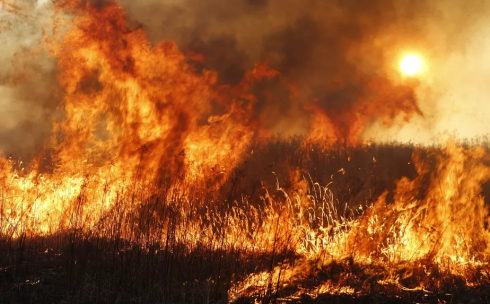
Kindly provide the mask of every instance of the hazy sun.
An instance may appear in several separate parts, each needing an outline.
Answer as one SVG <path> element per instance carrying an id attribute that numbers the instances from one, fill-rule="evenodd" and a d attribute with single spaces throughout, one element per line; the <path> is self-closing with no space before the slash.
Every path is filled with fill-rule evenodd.
<path id="1" fill-rule="evenodd" d="M 418 56 L 414 55 L 408 55 L 402 59 L 400 67 L 401 71 L 406 74 L 410 76 L 414 75 L 420 72 L 421 67 L 422 63 L 420 58 Z"/>

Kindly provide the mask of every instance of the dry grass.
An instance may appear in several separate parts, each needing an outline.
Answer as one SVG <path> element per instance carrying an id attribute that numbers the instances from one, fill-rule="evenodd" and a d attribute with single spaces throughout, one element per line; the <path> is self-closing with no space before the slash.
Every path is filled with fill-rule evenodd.
<path id="1" fill-rule="evenodd" d="M 5 209 L 6 196 L 2 198 L 0 225 L 2 233 L 0 240 L 0 303 L 226 303 L 233 299 L 240 303 L 265 302 L 300 302 L 319 301 L 344 303 L 355 302 L 402 302 L 399 297 L 418 302 L 465 302 L 467 292 L 472 299 L 488 300 L 488 269 L 483 266 L 458 276 L 442 270 L 439 266 L 426 261 L 416 261 L 408 265 L 395 264 L 378 252 L 372 260 L 381 259 L 384 263 L 360 264 L 353 259 L 356 253 L 341 259 L 333 259 L 323 243 L 352 229 L 347 223 L 356 219 L 385 191 L 393 192 L 396 180 L 402 177 L 414 178 L 417 174 L 411 160 L 414 147 L 405 145 L 372 145 L 359 148 L 306 146 L 293 139 L 253 147 L 254 153 L 233 171 L 217 190 L 206 183 L 192 183 L 181 178 L 164 174 L 157 184 L 149 184 L 142 177 L 131 191 L 121 192 L 112 203 L 110 208 L 93 227 L 86 227 L 91 215 L 84 207 L 92 200 L 90 194 L 81 190 L 69 212 L 69 225 L 63 224 L 55 234 L 40 236 L 31 235 L 24 225 L 14 224 Z M 240 293 L 240 284 L 260 273 L 266 281 L 248 286 L 246 293 Z M 30 221 L 26 211 L 18 222 Z M 429 149 L 422 155 L 430 162 L 431 154 Z M 341 292 L 342 288 L 355 293 Z M 30 204 L 23 204 L 24 212 Z"/>

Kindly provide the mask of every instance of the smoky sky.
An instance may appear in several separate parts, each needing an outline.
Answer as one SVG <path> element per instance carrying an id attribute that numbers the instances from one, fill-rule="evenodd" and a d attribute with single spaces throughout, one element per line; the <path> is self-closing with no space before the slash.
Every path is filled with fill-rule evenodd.
<path id="1" fill-rule="evenodd" d="M 281 73 L 281 79 L 265 80 L 256 84 L 252 90 L 258 100 L 255 110 L 257 119 L 267 128 L 284 135 L 307 134 L 312 117 L 307 105 L 311 103 L 335 119 L 346 113 L 363 110 L 355 106 L 376 94 L 370 84 L 372 79 L 381 79 L 386 83 L 398 81 L 397 56 L 408 50 L 423 50 L 428 56 L 438 57 L 449 52 L 463 52 L 476 23 L 485 16 L 484 0 L 461 3 L 461 1 L 383 0 L 362 1 L 350 0 L 144 0 L 137 1 L 118 0 L 117 4 L 127 11 L 130 26 L 144 27 L 151 42 L 155 44 L 163 40 L 173 40 L 186 55 L 200 54 L 201 60 L 188 60 L 197 73 L 207 70 L 217 71 L 219 84 L 233 86 L 240 82 L 244 74 L 258 62 L 264 62 Z M 46 33 L 55 37 L 63 31 L 53 33 L 51 21 L 56 13 L 47 1 L 26 0 L 23 5 L 17 5 L 21 13 L 12 14 L 3 6 L 1 10 L 0 35 L 4 50 L 0 56 L 2 67 L 0 74 L 0 102 L 5 119 L 0 124 L 0 151 L 32 157 L 52 131 L 52 122 L 61 99 L 56 77 L 56 57 L 40 50 Z M 109 1 L 91 0 L 88 4 L 103 7 Z M 349 113 L 350 117 L 358 118 L 360 113 Z M 374 113 L 371 122 L 378 118 Z M 296 89 L 292 95 L 291 86 Z"/>
<path id="2" fill-rule="evenodd" d="M 265 126 L 283 134 L 303 134 L 308 131 L 309 119 L 305 104 L 313 102 L 333 118 L 352 109 L 354 105 L 374 94 L 368 83 L 372 78 L 392 79 L 396 68 L 394 62 L 402 51 L 413 49 L 427 49 L 449 45 L 454 45 L 464 41 L 466 33 L 482 4 L 475 2 L 462 7 L 457 1 L 404 1 L 310 0 L 306 1 L 288 0 L 229 0 L 137 1 L 120 0 L 120 4 L 127 10 L 132 21 L 143 25 L 152 41 L 175 40 L 183 52 L 203 54 L 204 60 L 194 63 L 196 70 L 208 69 L 218 71 L 220 84 L 234 85 L 239 82 L 246 71 L 252 68 L 255 62 L 264 62 L 280 72 L 284 79 L 298 88 L 297 96 L 289 97 L 285 84 L 271 81 L 257 85 L 255 92 L 258 98 L 257 115 Z"/>
<path id="3" fill-rule="evenodd" d="M 42 50 L 43 30 L 50 22 L 51 16 L 45 10 L 38 6 L 38 2 L 34 0 L 27 0 L 19 3 L 5 1 L 0 10 L 0 42 L 2 51 L 0 53 L 0 110 L 0 151 L 26 159 L 35 156 L 43 147 L 43 143 L 51 133 L 53 118 L 60 100 L 56 77 L 56 59 Z"/>

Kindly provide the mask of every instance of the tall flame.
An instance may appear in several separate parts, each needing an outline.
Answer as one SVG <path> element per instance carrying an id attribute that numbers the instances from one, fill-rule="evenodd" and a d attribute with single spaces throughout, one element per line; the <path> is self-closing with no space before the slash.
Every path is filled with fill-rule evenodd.
<path id="1" fill-rule="evenodd" d="M 273 257 L 269 270 L 234 278 L 228 293 L 230 300 L 258 293 L 270 293 L 294 285 L 306 275 L 329 267 L 334 263 L 348 261 L 349 266 L 378 267 L 384 275 L 377 283 L 389 282 L 399 284 L 395 273 L 405 265 L 434 265 L 452 274 L 472 270 L 488 262 L 488 211 L 481 193 L 482 184 L 490 178 L 487 152 L 482 148 L 466 149 L 455 143 L 448 143 L 444 149 L 427 149 L 436 159 L 434 169 L 419 151 L 413 155 L 417 177 L 398 179 L 392 203 L 387 199 L 388 191 L 373 201 L 361 201 L 356 207 L 337 201 L 328 185 L 321 185 L 305 178 L 296 168 L 308 160 L 311 145 L 327 153 L 327 146 L 340 142 L 344 147 L 357 145 L 367 125 L 378 118 L 388 125 L 402 113 L 407 121 L 414 114 L 423 115 L 416 102 L 413 84 L 397 83 L 385 75 L 355 74 L 354 79 L 342 77 L 321 89 L 321 97 L 313 99 L 287 77 L 264 63 L 255 64 L 235 86 L 220 84 L 217 72 L 207 70 L 197 71 L 193 62 L 203 59 L 195 54 L 190 58 L 184 55 L 174 42 L 162 42 L 153 46 L 140 26 L 130 26 L 123 9 L 109 1 L 66 0 L 56 3 L 57 9 L 71 14 L 63 21 L 69 30 L 60 40 L 48 39 L 51 52 L 58 60 L 58 81 L 62 88 L 62 116 L 55 122 L 54 133 L 46 145 L 46 150 L 24 168 L 23 164 L 6 157 L 0 158 L 0 234 L 3 239 L 13 239 L 23 236 L 44 236 L 73 231 L 89 237 L 120 238 L 147 249 L 166 240 L 183 246 L 186 253 L 203 244 L 211 250 L 235 250 L 248 254 L 267 254 Z M 253 195 L 236 195 L 244 173 L 240 170 L 253 156 L 252 145 L 268 144 L 274 133 L 264 122 L 267 118 L 257 114 L 260 93 L 266 99 L 275 97 L 262 92 L 258 84 L 274 80 L 278 86 L 287 87 L 290 99 L 304 101 L 302 110 L 313 118 L 306 137 L 298 147 L 288 146 L 284 153 L 303 155 L 305 159 L 286 164 L 292 185 L 282 188 L 278 178 L 275 187 L 267 187 L 266 183 L 255 182 Z M 337 286 L 331 280 L 301 293 L 354 292 L 349 286 Z M 355 103 L 332 108 L 324 106 L 339 95 L 348 95 Z M 279 267 L 274 259 L 279 252 L 284 255 Z M 362 92 L 350 91 L 357 83 Z M 358 149 L 368 149 L 360 143 Z M 291 262 L 284 257 L 290 253 Z"/>

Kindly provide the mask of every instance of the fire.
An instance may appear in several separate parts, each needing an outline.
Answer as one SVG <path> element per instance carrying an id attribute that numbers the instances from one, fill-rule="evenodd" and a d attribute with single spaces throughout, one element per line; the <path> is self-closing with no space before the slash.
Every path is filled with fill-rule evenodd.
<path id="1" fill-rule="evenodd" d="M 402 60 L 400 64 L 400 70 L 405 74 L 411 76 L 415 75 L 419 73 L 420 73 L 422 65 L 422 60 L 416 55 L 411 54 L 413 55 L 408 55 L 402 59 Z"/>
<path id="2" fill-rule="evenodd" d="M 303 98 L 280 72 L 263 63 L 256 64 L 237 85 L 219 85 L 217 73 L 209 70 L 197 71 L 174 42 L 163 42 L 152 46 L 142 28 L 130 26 L 121 8 L 110 2 L 93 5 L 86 1 L 67 0 L 56 5 L 72 14 L 67 20 L 70 30 L 60 41 L 51 41 L 50 50 L 58 60 L 58 81 L 63 90 L 62 110 L 65 115 L 54 123 L 54 134 L 46 145 L 47 149 L 27 166 L 5 157 L 0 158 L 0 235 L 7 240 L 68 234 L 73 245 L 78 240 L 106 239 L 120 241 L 111 251 L 114 257 L 128 249 L 140 248 L 144 254 L 166 250 L 166 262 L 195 255 L 220 256 L 214 284 L 229 272 L 221 258 L 229 251 L 251 264 L 234 266 L 242 272 L 228 276 L 226 295 L 231 302 L 247 296 L 258 298 L 280 296 L 291 299 L 306 294 L 316 297 L 322 294 L 363 294 L 383 284 L 403 290 L 402 281 L 418 272 L 420 282 L 412 289 L 435 288 L 444 280 L 434 274 L 463 275 L 468 284 L 478 284 L 482 278 L 481 267 L 488 267 L 489 246 L 488 211 L 481 193 L 483 184 L 490 179 L 489 156 L 483 148 L 465 148 L 451 141 L 441 148 L 416 148 L 412 157 L 416 175 L 398 179 L 390 202 L 388 189 L 373 198 L 355 197 L 349 201 L 336 197 L 332 189 L 338 181 L 332 176 L 327 184 L 315 181 L 299 167 L 313 160 L 313 151 L 320 150 L 318 164 L 332 162 L 354 147 L 367 155 L 372 147 L 358 142 L 367 124 L 379 116 L 388 124 L 399 114 L 422 114 L 416 102 L 413 87 L 393 84 L 385 76 L 357 75 L 354 82 L 363 84 L 366 91 L 354 105 L 333 113 L 322 108 L 321 103 L 343 94 L 350 96 L 350 87 L 341 79 L 322 88 L 325 100 L 313 100 L 304 107 L 313 117 L 308 136 L 295 147 L 292 140 L 276 151 L 271 162 L 287 171 L 289 186 L 283 186 L 273 169 L 249 168 L 247 162 L 254 158 L 253 144 L 267 151 L 273 137 L 255 112 L 258 102 L 254 86 L 260 81 L 273 79 L 290 88 L 292 98 Z M 410 76 L 420 73 L 422 63 L 419 57 L 409 54 L 401 63 L 401 71 Z M 381 158 L 372 156 L 366 180 L 371 182 Z M 259 173 L 265 170 L 276 177 L 276 183 L 261 182 Z M 255 170 L 251 181 L 244 178 L 246 170 Z M 260 259 L 267 260 L 261 267 L 248 267 Z M 252 194 L 239 193 L 249 182 Z M 346 150 L 328 149 L 340 142 Z M 335 170 L 343 175 L 351 173 L 342 167 Z M 279 162 L 279 155 L 288 158 L 284 163 Z M 355 185 L 347 189 L 355 194 Z M 324 283 L 317 280 L 328 276 Z"/>
<path id="3" fill-rule="evenodd" d="M 328 210 L 325 220 L 319 227 L 315 228 L 311 221 L 287 227 L 305 241 L 296 247 L 297 253 L 303 258 L 293 264 L 281 265 L 270 271 L 254 274 L 237 284 L 236 291 L 230 292 L 231 299 L 237 299 L 245 294 L 255 296 L 278 292 L 277 289 L 298 285 L 301 281 L 300 276 L 309 273 L 321 272 L 333 266 L 341 268 L 356 266 L 362 268 L 379 267 L 384 270 L 370 274 L 379 276 L 377 284 L 403 288 L 399 281 L 402 277 L 392 277 L 389 273 L 422 264 L 424 268 L 425 276 L 432 277 L 429 269 L 437 265 L 443 271 L 456 275 L 487 265 L 488 244 L 490 233 L 486 227 L 488 219 L 488 210 L 481 196 L 481 185 L 490 178 L 490 168 L 484 162 L 488 160 L 487 153 L 479 148 L 467 150 L 453 143 L 448 143 L 447 147 L 437 154 L 437 163 L 435 171 L 431 175 L 429 184 L 424 184 L 429 164 L 421 160 L 417 152 L 413 157 L 419 176 L 412 180 L 405 178 L 398 180 L 393 204 L 386 204 L 386 192 L 373 204 L 361 209 L 359 217 L 340 217 L 331 196 L 325 195 L 320 202 L 302 196 L 300 200 L 305 209 L 323 204 L 323 210 Z M 298 289 L 299 294 L 290 294 L 292 298 L 307 293 L 316 295 L 326 288 L 330 294 L 355 293 L 349 286 L 333 285 L 331 281 L 313 289 L 303 288 Z M 270 280 L 277 282 L 282 275 L 281 285 L 274 286 L 270 291 Z M 430 282 L 420 281 L 416 288 L 429 287 Z M 425 196 L 418 199 L 420 188 L 426 188 Z M 328 186 L 324 188 L 319 187 L 320 192 L 329 193 Z M 336 263 L 349 260 L 349 266 Z M 345 276 L 353 275 L 346 270 Z M 290 217 L 299 216 L 290 213 Z"/>

